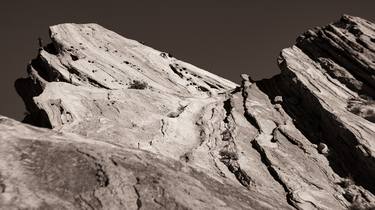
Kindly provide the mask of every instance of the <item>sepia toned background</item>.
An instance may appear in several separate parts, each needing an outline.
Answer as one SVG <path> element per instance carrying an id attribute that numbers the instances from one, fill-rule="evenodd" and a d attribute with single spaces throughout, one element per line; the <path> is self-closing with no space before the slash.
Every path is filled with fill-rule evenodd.
<path id="1" fill-rule="evenodd" d="M 42 0 L 28 1 L 3 1 L 0 7 L 0 50 L 0 62 L 1 66 L 0 75 L 0 114 L 20 120 L 23 118 L 24 106 L 21 99 L 13 88 L 16 79 L 25 75 L 25 66 L 30 59 L 36 56 L 38 45 L 37 38 L 41 36 L 46 44 L 48 40 L 48 26 L 65 22 L 86 23 L 93 22 L 98 23 L 126 37 L 141 41 L 156 49 L 169 52 L 179 59 L 186 61 L 238 83 L 240 73 L 248 73 L 255 79 L 259 79 L 271 77 L 279 71 L 276 65 L 276 59 L 281 49 L 292 45 L 296 37 L 307 29 L 335 21 L 344 13 L 362 17 L 375 22 L 375 0 L 347 1 L 332 1 L 324 0 L 294 1 L 290 0 L 276 1 L 267 0 L 257 1 L 234 0 L 230 1 L 207 0 L 193 1 L 142 1 L 138 0 L 108 1 L 71 0 L 57 1 L 46 1 Z"/>

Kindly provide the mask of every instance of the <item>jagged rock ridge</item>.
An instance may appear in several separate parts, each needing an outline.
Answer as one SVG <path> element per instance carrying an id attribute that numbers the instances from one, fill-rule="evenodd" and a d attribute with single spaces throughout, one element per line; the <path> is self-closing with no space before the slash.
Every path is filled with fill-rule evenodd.
<path id="1" fill-rule="evenodd" d="M 363 19 L 345 15 L 337 22 L 327 26 L 310 30 L 298 38 L 295 46 L 283 50 L 278 60 L 282 73 L 268 80 L 254 81 L 244 73 L 241 86 L 179 60 L 167 53 L 158 51 L 123 37 L 96 24 L 62 24 L 50 28 L 52 43 L 40 49 L 37 57 L 28 66 L 29 77 L 17 80 L 16 89 L 23 99 L 30 114 L 24 119 L 26 123 L 52 129 L 38 128 L 1 117 L 1 187 L 0 204 L 10 208 L 121 209 L 326 209 L 366 208 L 375 204 L 375 163 L 374 159 L 375 137 L 374 112 L 375 64 L 375 25 Z"/>

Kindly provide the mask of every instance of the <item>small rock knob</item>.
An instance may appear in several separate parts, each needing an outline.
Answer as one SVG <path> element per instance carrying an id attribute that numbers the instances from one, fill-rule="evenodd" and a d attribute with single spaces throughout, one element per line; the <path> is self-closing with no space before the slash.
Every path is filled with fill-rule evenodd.
<path id="1" fill-rule="evenodd" d="M 319 143 L 318 147 L 317 148 L 319 153 L 324 154 L 328 154 L 329 150 L 327 145 L 323 143 Z"/>
<path id="2" fill-rule="evenodd" d="M 282 96 L 276 96 L 274 99 L 274 103 L 279 104 L 280 104 L 284 101 L 283 100 Z"/>
<path id="3" fill-rule="evenodd" d="M 276 103 L 275 108 L 279 110 L 280 109 L 283 107 L 279 104 L 277 104 Z"/>
<path id="4" fill-rule="evenodd" d="M 249 75 L 245 74 L 241 74 L 241 76 L 242 80 L 247 81 L 249 81 Z"/>

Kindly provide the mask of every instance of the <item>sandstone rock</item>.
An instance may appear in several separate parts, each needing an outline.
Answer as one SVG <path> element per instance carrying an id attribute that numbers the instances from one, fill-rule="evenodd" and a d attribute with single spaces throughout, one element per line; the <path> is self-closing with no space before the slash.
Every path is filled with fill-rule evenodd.
<path id="1" fill-rule="evenodd" d="M 29 126 L 1 116 L 0 121 L 0 138 L 2 142 L 0 149 L 0 166 L 1 174 L 0 185 L 2 190 L 0 196 L 1 209 L 136 209 L 253 209 L 288 208 L 287 204 L 281 203 L 275 203 L 271 197 L 260 194 L 254 189 L 246 189 L 227 180 L 206 174 L 203 170 L 163 156 L 157 156 L 144 150 L 138 150 L 127 148 L 123 148 L 107 143 L 68 133 L 61 133 L 51 130 Z"/>
<path id="2" fill-rule="evenodd" d="M 52 43 L 41 49 L 37 57 L 28 66 L 29 77 L 16 81 L 16 87 L 30 113 L 23 122 L 45 128 L 27 125 L 2 117 L 0 121 L 1 156 L 0 203 L 8 208 L 113 209 L 345 209 L 352 206 L 373 206 L 375 201 L 375 158 L 374 92 L 375 84 L 375 25 L 358 17 L 344 16 L 338 22 L 309 31 L 298 38 L 295 46 L 283 50 L 278 60 L 282 73 L 272 78 L 255 82 L 246 74 L 241 75 L 243 80 L 241 86 L 179 60 L 170 55 L 125 38 L 96 24 L 64 24 L 50 27 Z"/>
<path id="3" fill-rule="evenodd" d="M 282 96 L 276 96 L 274 99 L 274 103 L 278 103 L 279 104 L 283 102 Z"/>
<path id="4" fill-rule="evenodd" d="M 319 153 L 327 155 L 325 154 L 328 154 L 329 150 L 327 145 L 323 143 L 319 143 L 317 148 L 319 152 Z"/>

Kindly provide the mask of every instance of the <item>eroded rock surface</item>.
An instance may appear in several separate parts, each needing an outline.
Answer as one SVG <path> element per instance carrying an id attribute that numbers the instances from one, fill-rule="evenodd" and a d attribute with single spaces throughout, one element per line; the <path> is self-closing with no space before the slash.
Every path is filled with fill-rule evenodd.
<path id="1" fill-rule="evenodd" d="M 375 112 L 375 25 L 363 19 L 345 15 L 337 22 L 327 26 L 310 30 L 298 38 L 295 46 L 283 50 L 278 61 L 282 73 L 268 80 L 254 81 L 246 74 L 241 75 L 243 82 L 239 85 L 179 60 L 170 55 L 125 38 L 96 24 L 64 24 L 50 27 L 52 43 L 40 49 L 38 55 L 27 67 L 29 77 L 15 81 L 17 90 L 23 99 L 29 114 L 23 121 L 34 126 L 23 124 L 4 117 L 0 119 L 0 133 L 2 142 L 0 163 L 1 205 L 10 208 L 109 209 L 329 209 L 366 208 L 375 205 L 375 158 Z"/>

